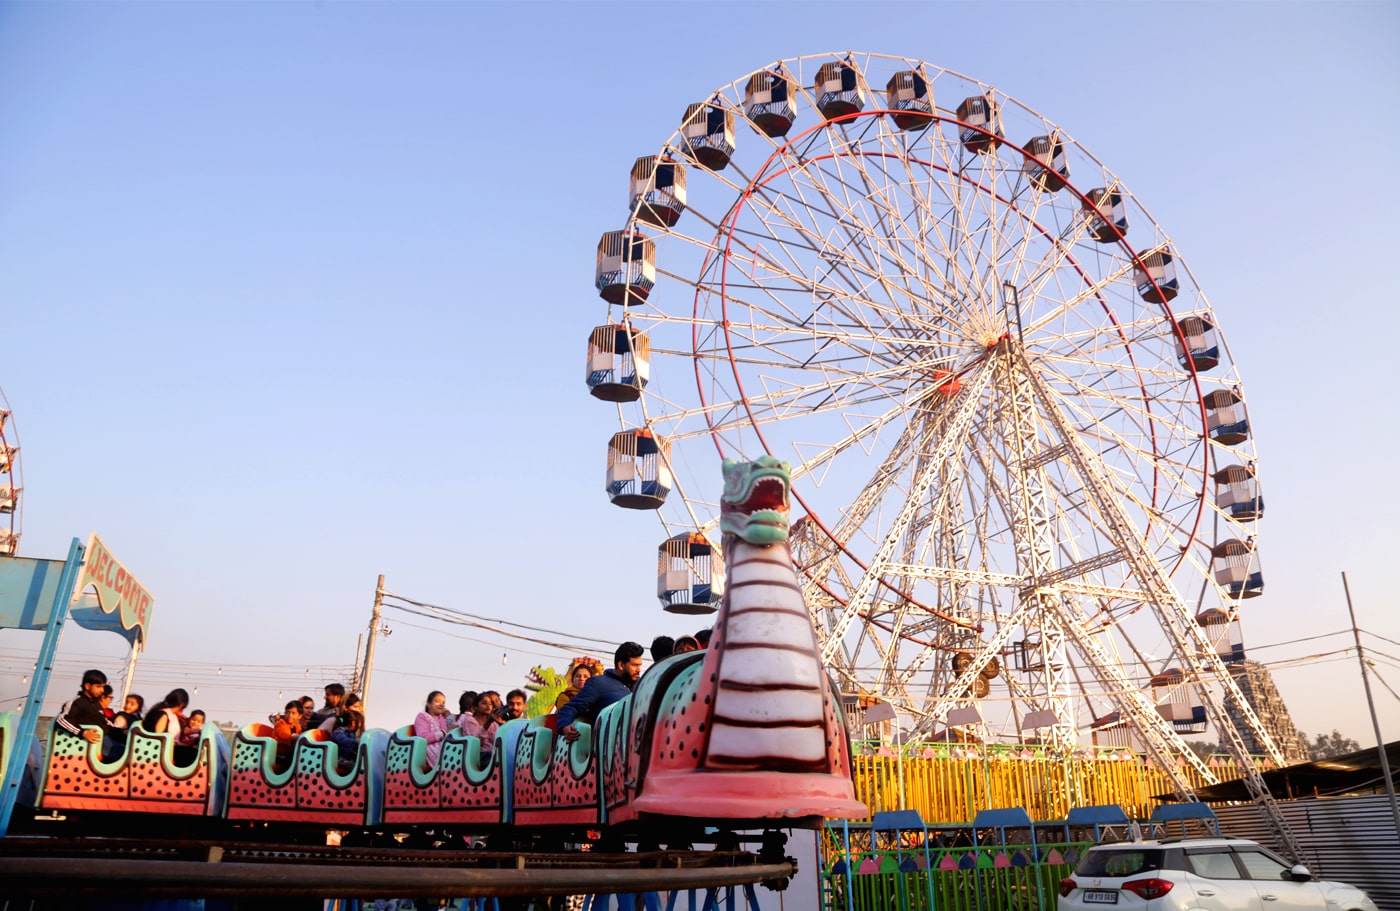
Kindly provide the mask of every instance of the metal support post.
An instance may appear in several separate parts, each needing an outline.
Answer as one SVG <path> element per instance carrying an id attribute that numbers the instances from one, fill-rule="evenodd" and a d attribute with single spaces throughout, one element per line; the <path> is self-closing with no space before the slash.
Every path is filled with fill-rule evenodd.
<path id="1" fill-rule="evenodd" d="M 1400 803 L 1397 803 L 1397 797 L 1391 770 L 1389 766 L 1385 742 L 1382 735 L 1373 699 L 1366 662 L 1346 573 L 1341 574 L 1354 636 L 1366 698 L 1373 726 L 1382 774 L 1396 824 L 1396 832 L 1400 835 Z"/>
<path id="2" fill-rule="evenodd" d="M 132 643 L 125 670 L 120 699 L 116 704 L 122 705 L 126 697 L 130 694 L 141 646 L 141 639 Z"/>
<path id="3" fill-rule="evenodd" d="M 28 745 L 34 735 L 54 663 L 59 642 L 68 613 L 79 569 L 82 565 L 85 549 L 78 539 L 74 538 L 59 578 L 50 620 L 44 636 L 33 679 L 17 731 L 17 740 L 4 773 L 0 795 L 0 838 L 5 837 L 13 813 L 29 753 Z"/>

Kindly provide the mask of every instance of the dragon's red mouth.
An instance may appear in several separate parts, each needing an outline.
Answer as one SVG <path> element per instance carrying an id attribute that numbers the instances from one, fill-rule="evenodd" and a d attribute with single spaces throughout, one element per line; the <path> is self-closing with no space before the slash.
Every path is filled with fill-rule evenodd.
<path id="1" fill-rule="evenodd" d="M 782 480 L 775 478 L 762 478 L 755 482 L 749 495 L 740 506 L 741 511 L 751 513 L 766 510 L 783 510 L 787 508 L 787 487 Z"/>

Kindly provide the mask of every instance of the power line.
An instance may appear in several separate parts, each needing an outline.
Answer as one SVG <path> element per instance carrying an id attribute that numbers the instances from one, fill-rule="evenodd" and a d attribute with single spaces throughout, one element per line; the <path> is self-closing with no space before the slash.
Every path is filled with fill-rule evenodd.
<path id="1" fill-rule="evenodd" d="M 493 647 L 500 647 L 500 644 L 469 636 L 465 636 L 423 625 L 396 619 L 395 625 L 430 632 L 445 637 Z M 563 657 L 569 657 L 566 650 L 550 653 L 536 652 L 512 646 L 511 651 L 515 653 L 553 660 Z M 407 609 L 399 608 L 407 613 Z"/>
<path id="2" fill-rule="evenodd" d="M 1252 643 L 1249 647 L 1250 652 L 1255 652 L 1290 645 L 1298 644 L 1336 636 L 1349 634 L 1351 630 L 1340 630 L 1337 631 L 1319 634 L 1312 636 L 1258 645 Z"/>
<path id="3" fill-rule="evenodd" d="M 609 641 L 565 632 L 532 626 L 498 618 L 487 617 L 460 610 L 420 601 L 395 593 L 385 591 L 383 596 L 396 599 L 420 608 L 438 611 L 455 616 L 485 623 L 508 626 L 532 632 L 571 638 L 581 642 L 591 642 L 598 646 L 613 646 Z"/>
<path id="4" fill-rule="evenodd" d="M 401 605 L 384 604 L 384 606 L 431 619 L 484 630 L 497 635 L 558 649 L 566 652 L 595 650 L 600 644 L 610 649 L 615 647 L 601 640 L 578 636 L 578 641 L 571 643 L 554 641 L 494 628 L 466 615 L 428 605 L 417 605 L 424 610 L 417 610 Z M 521 628 L 532 629 L 518 624 L 510 624 Z M 582 642 L 588 642 L 596 644 L 588 647 Z M 439 610 L 447 616 L 438 615 Z M 547 629 L 540 632 L 552 632 Z"/>
<path id="5" fill-rule="evenodd" d="M 1389 643 L 1393 645 L 1400 646 L 1400 642 L 1388 638 L 1372 632 L 1362 629 L 1361 632 L 1365 634 Z"/>
<path id="6" fill-rule="evenodd" d="M 1379 674 L 1375 669 L 1373 661 L 1371 669 L 1374 676 L 1397 701 L 1400 702 L 1400 696 Z"/>

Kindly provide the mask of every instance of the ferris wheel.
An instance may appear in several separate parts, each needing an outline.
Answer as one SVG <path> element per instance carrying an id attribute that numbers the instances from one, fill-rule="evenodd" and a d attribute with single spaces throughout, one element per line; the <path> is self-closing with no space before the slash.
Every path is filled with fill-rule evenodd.
<path id="1" fill-rule="evenodd" d="M 626 210 L 598 243 L 596 285 L 608 315 L 589 335 L 587 381 L 593 396 L 616 404 L 620 426 L 608 444 L 606 492 L 616 506 L 656 511 L 666 531 L 658 550 L 658 595 L 669 611 L 711 611 L 723 587 L 717 528 L 721 457 L 751 458 L 766 452 L 792 463 L 793 552 L 828 664 L 844 692 L 890 700 L 924 736 L 966 726 L 982 737 L 1072 746 L 1117 737 L 1166 761 L 1186 755 L 1180 736 L 1214 727 L 1237 744 L 1244 729 L 1278 761 L 1280 753 L 1228 673 L 1244 657 L 1240 605 L 1263 591 L 1254 530 L 1264 511 L 1243 387 L 1213 311 L 1173 243 L 1116 175 L 1051 121 L 989 85 L 915 59 L 844 53 L 779 60 L 695 100 L 670 138 L 632 164 Z"/>
<path id="2" fill-rule="evenodd" d="M 0 390 L 0 556 L 17 556 L 22 527 L 22 510 L 20 506 L 22 489 L 22 473 L 20 468 L 18 436 L 12 421 L 9 401 Z"/>

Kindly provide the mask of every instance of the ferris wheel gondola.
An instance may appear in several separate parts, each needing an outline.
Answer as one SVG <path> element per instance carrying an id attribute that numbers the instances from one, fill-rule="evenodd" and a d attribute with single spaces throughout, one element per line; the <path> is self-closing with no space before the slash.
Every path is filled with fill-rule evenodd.
<path id="1" fill-rule="evenodd" d="M 12 419 L 12 413 L 4 393 L 0 392 L 0 438 L 0 556 L 14 556 L 18 555 L 22 526 L 22 475 L 20 463 L 18 434 Z"/>
<path id="2" fill-rule="evenodd" d="M 1169 237 L 1119 179 L 1060 127 L 994 87 L 918 60 L 850 53 L 783 60 L 741 77 L 685 108 L 680 127 L 655 153 L 635 160 L 629 185 L 630 217 L 599 242 L 597 282 L 608 316 L 589 348 L 590 374 L 622 367 L 617 339 L 647 355 L 648 372 L 615 396 L 623 434 L 647 435 L 668 488 L 654 503 L 669 542 L 717 541 L 717 456 L 751 458 L 766 452 L 792 463 L 793 496 L 805 518 L 793 531 L 793 551 L 828 664 L 849 691 L 890 699 L 927 735 L 958 722 L 989 738 L 1036 740 L 1067 748 L 1110 713 L 1130 723 L 1145 750 L 1166 759 L 1186 754 L 1179 734 L 1240 722 L 1279 759 L 1278 748 L 1240 695 L 1225 666 L 1241 657 L 1239 605 L 1263 590 L 1254 537 L 1263 509 L 1242 382 L 1210 305 Z M 684 590 L 687 611 L 720 594 L 702 578 L 681 579 L 675 558 L 663 558 L 662 600 Z M 1174 669 L 1171 700 L 1158 700 L 1154 683 Z M 608 452 L 610 497 L 618 463 L 616 437 Z"/>

